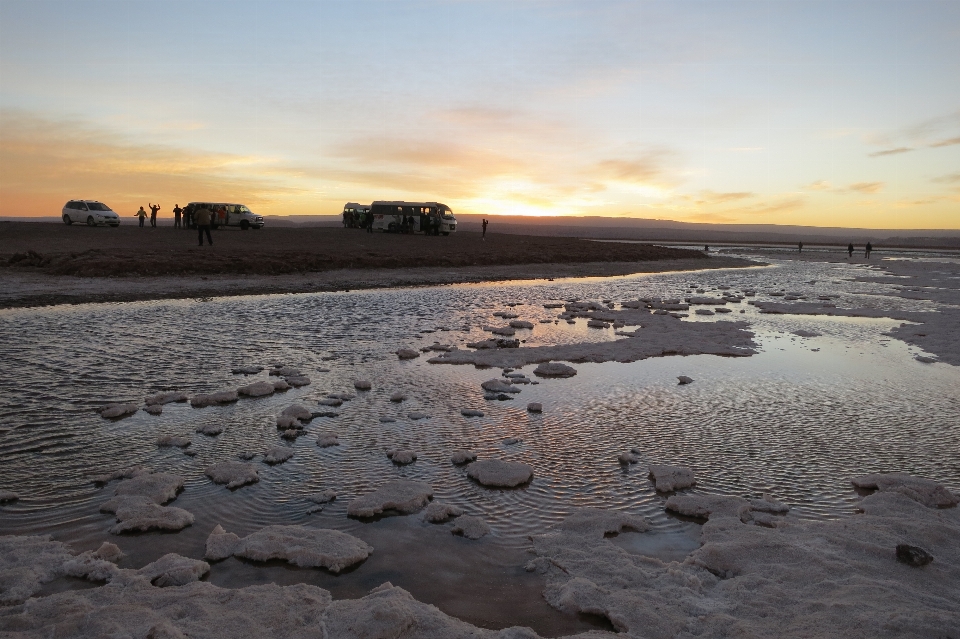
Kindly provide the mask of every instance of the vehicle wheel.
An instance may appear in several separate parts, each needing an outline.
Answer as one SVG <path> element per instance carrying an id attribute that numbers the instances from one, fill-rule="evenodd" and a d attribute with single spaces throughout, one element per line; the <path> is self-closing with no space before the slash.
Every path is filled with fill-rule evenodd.
<path id="1" fill-rule="evenodd" d="M 70 225 L 72 224 L 72 220 L 69 216 L 69 215 L 64 214 L 63 216 L 63 220 L 66 225 Z"/>
<path id="2" fill-rule="evenodd" d="M 445 236 L 449 236 L 450 233 L 448 232 L 443 232 L 442 235 Z"/>
<path id="3" fill-rule="evenodd" d="M 242 220 L 240 224 L 240 228 L 245 231 L 248 230 L 249 226 L 249 222 L 246 220 Z"/>
<path id="4" fill-rule="evenodd" d="M 86 222 L 88 226 L 95 226 L 95 221 L 93 217 L 94 216 L 88 216 L 87 220 Z"/>

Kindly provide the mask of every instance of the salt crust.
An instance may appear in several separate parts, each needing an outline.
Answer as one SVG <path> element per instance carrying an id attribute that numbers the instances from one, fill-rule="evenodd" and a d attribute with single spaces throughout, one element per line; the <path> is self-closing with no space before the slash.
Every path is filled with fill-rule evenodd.
<path id="1" fill-rule="evenodd" d="M 191 398 L 190 402 L 192 407 L 199 408 L 213 405 L 230 403 L 238 400 L 238 394 L 236 390 L 228 390 L 226 391 L 219 391 L 214 393 L 197 395 Z"/>
<path id="2" fill-rule="evenodd" d="M 583 362 L 631 362 L 655 356 L 709 354 L 728 356 L 749 356 L 755 354 L 756 345 L 752 338 L 754 334 L 746 330 L 749 324 L 743 321 L 688 322 L 668 316 L 651 315 L 647 310 L 627 310 L 607 311 L 626 325 L 642 327 L 632 332 L 619 331 L 618 334 L 630 338 L 607 342 L 505 349 L 487 349 L 475 351 L 459 350 L 432 358 L 428 362 L 443 364 L 469 364 L 502 368 L 518 368 L 528 365 L 554 361 Z"/>
<path id="3" fill-rule="evenodd" d="M 264 454 L 264 462 L 271 465 L 283 463 L 294 456 L 294 450 L 288 447 L 279 446 L 268 449 Z"/>
<path id="4" fill-rule="evenodd" d="M 541 413 L 543 409 L 542 404 L 536 402 L 532 402 L 527 405 L 528 412 L 535 413 Z"/>
<path id="5" fill-rule="evenodd" d="M 474 461 L 478 458 L 476 453 L 465 449 L 457 449 L 452 452 L 450 460 L 454 464 L 463 464 L 470 461 Z"/>
<path id="6" fill-rule="evenodd" d="M 281 412 L 281 416 L 288 416 L 293 417 L 298 420 L 309 422 L 313 417 L 313 413 L 306 407 L 297 404 L 289 406 Z"/>
<path id="7" fill-rule="evenodd" d="M 226 484 L 227 488 L 231 489 L 236 488 L 259 481 L 259 477 L 258 472 L 253 465 L 241 462 L 231 461 L 222 461 L 210 466 L 205 470 L 205 474 L 213 481 L 218 484 Z"/>
<path id="8" fill-rule="evenodd" d="M 509 383 L 499 379 L 490 379 L 481 383 L 481 387 L 485 390 L 494 393 L 518 393 L 522 391 Z"/>
<path id="9" fill-rule="evenodd" d="M 902 494 L 928 507 L 934 508 L 955 506 L 960 502 L 960 498 L 942 485 L 934 481 L 899 473 L 892 473 L 888 474 L 874 474 L 858 477 L 850 480 L 855 487 L 866 489 L 876 489 L 882 492 L 894 492 Z"/>
<path id="10" fill-rule="evenodd" d="M 140 466 L 132 466 L 130 467 L 102 475 L 93 477 L 91 481 L 96 484 L 105 484 L 111 481 L 121 479 L 131 478 L 150 473 L 150 471 Z"/>
<path id="11" fill-rule="evenodd" d="M 678 385 L 686 385 L 694 382 L 695 381 L 691 378 L 687 376 L 682 375 L 677 377 L 678 381 Z"/>
<path id="12" fill-rule="evenodd" d="M 143 409 L 146 413 L 156 416 L 162 414 L 163 408 L 160 404 L 153 405 L 147 406 Z"/>
<path id="13" fill-rule="evenodd" d="M 204 424 L 199 426 L 195 429 L 197 433 L 209 436 L 215 436 L 219 435 L 223 432 L 224 428 L 221 424 Z"/>
<path id="14" fill-rule="evenodd" d="M 0 504 L 5 503 L 11 503 L 16 501 L 20 498 L 16 493 L 9 491 L 0 491 Z"/>
<path id="15" fill-rule="evenodd" d="M 109 529 L 112 534 L 119 534 L 132 531 L 165 530 L 177 531 L 191 525 L 194 521 L 194 516 L 187 511 L 179 508 L 160 505 L 149 497 L 137 495 L 116 497 L 100 506 L 101 512 L 114 513 L 118 523 Z"/>
<path id="16" fill-rule="evenodd" d="M 226 532 L 219 524 L 208 537 L 206 559 L 219 560 L 231 555 L 257 561 L 268 561 L 274 559 L 282 559 L 300 567 L 322 567 L 336 573 L 352 565 L 362 562 L 373 552 L 373 548 L 361 540 L 346 533 L 329 529 L 316 529 L 295 525 L 282 525 L 268 526 L 245 537 Z"/>
<path id="17" fill-rule="evenodd" d="M 461 508 L 455 506 L 434 501 L 429 504 L 425 510 L 423 520 L 432 523 L 442 523 L 452 518 L 461 516 L 463 512 Z"/>
<path id="18" fill-rule="evenodd" d="M 357 390 L 366 391 L 371 390 L 372 386 L 371 382 L 367 380 L 354 380 L 354 386 Z"/>
<path id="19" fill-rule="evenodd" d="M 231 374 L 240 374 L 247 375 L 256 374 L 262 371 L 264 367 L 258 366 L 242 366 L 231 370 Z"/>
<path id="20" fill-rule="evenodd" d="M 492 532 L 488 524 L 480 517 L 468 515 L 456 517 L 451 532 L 472 540 L 477 540 Z"/>
<path id="21" fill-rule="evenodd" d="M 672 495 L 667 501 L 665 505 L 666 510 L 686 516 L 707 519 L 714 517 L 726 517 L 745 518 L 750 510 L 750 503 L 745 499 L 733 496 L 700 494 Z"/>
<path id="22" fill-rule="evenodd" d="M 197 581 L 210 570 L 210 566 L 206 562 L 192 559 L 173 553 L 169 553 L 138 570 L 137 574 L 143 576 L 155 586 L 162 587 L 180 586 Z"/>
<path id="23" fill-rule="evenodd" d="M 411 450 L 396 449 L 394 450 L 390 450 L 386 452 L 387 457 L 393 461 L 396 465 L 408 465 L 417 460 L 417 453 Z"/>
<path id="24" fill-rule="evenodd" d="M 316 443 L 319 447 L 325 448 L 339 445 L 338 437 L 335 433 L 329 432 L 320 432 L 318 436 Z"/>
<path id="25" fill-rule="evenodd" d="M 170 391 L 168 392 L 162 392 L 145 398 L 145 404 L 148 406 L 159 405 L 163 405 L 174 402 L 184 402 L 188 401 L 188 397 L 186 393 L 178 391 Z"/>
<path id="26" fill-rule="evenodd" d="M 696 484 L 694 473 L 692 469 L 682 466 L 658 465 L 651 465 L 649 468 L 649 474 L 654 478 L 655 482 L 656 490 L 662 492 L 668 492 L 692 486 Z"/>
<path id="27" fill-rule="evenodd" d="M 125 479 L 118 484 L 114 491 L 114 496 L 143 496 L 158 504 L 163 504 L 176 498 L 177 494 L 184 489 L 184 478 L 176 475 L 164 473 L 139 473 L 132 477 Z"/>
<path id="28" fill-rule="evenodd" d="M 467 468 L 468 476 L 483 485 L 495 487 L 514 487 L 529 482 L 533 476 L 533 470 L 531 466 L 518 462 L 513 462 L 496 459 L 490 459 L 473 462 Z"/>
<path id="29" fill-rule="evenodd" d="M 461 409 L 461 415 L 465 417 L 484 417 L 484 412 L 476 409 L 468 409 L 464 408 L 466 409 Z"/>
<path id="30" fill-rule="evenodd" d="M 324 504 L 333 501 L 337 498 L 337 492 L 332 489 L 327 489 L 327 490 L 317 493 L 306 495 L 305 498 L 309 501 L 316 504 Z"/>
<path id="31" fill-rule="evenodd" d="M 139 408 L 136 404 L 128 403 L 114 403 L 106 406 L 99 410 L 101 416 L 108 419 L 117 419 L 129 416 L 137 412 Z"/>
<path id="32" fill-rule="evenodd" d="M 251 397 L 259 397 L 273 394 L 276 389 L 273 381 L 258 381 L 238 388 L 237 391 L 240 395 Z"/>
<path id="33" fill-rule="evenodd" d="M 742 523 L 739 517 L 714 513 L 701 530 L 702 546 L 681 563 L 669 562 L 630 553 L 597 535 L 578 535 L 560 531 L 532 538 L 536 558 L 527 567 L 546 576 L 545 598 L 553 607 L 573 613 L 584 612 L 606 616 L 618 631 L 634 637 L 843 637 L 847 638 L 952 636 L 960 621 L 960 512 L 956 509 L 929 509 L 897 493 L 877 493 L 861 501 L 862 514 L 831 521 L 808 521 L 785 517 L 776 529 Z M 896 562 L 895 547 L 906 540 L 933 554 L 934 562 L 920 569 Z"/>
<path id="34" fill-rule="evenodd" d="M 405 480 L 396 480 L 382 485 L 374 491 L 355 499 L 349 503 L 347 510 L 349 516 L 356 517 L 371 517 L 379 514 L 387 510 L 395 510 L 404 514 L 412 514 L 424 508 L 433 495 L 432 488 L 424 482 Z"/>
<path id="35" fill-rule="evenodd" d="M 299 375 L 295 376 L 289 376 L 284 379 L 290 386 L 297 387 L 301 387 L 306 386 L 311 384 L 311 380 L 308 376 Z"/>
<path id="36" fill-rule="evenodd" d="M 419 357 L 419 352 L 413 349 L 406 348 L 402 348 L 395 352 L 400 360 L 407 359 L 414 359 Z"/>
<path id="37" fill-rule="evenodd" d="M 574 368 L 564 364 L 553 362 L 542 363 L 533 371 L 535 375 L 543 377 L 561 377 L 563 378 L 575 376 L 577 372 Z"/>

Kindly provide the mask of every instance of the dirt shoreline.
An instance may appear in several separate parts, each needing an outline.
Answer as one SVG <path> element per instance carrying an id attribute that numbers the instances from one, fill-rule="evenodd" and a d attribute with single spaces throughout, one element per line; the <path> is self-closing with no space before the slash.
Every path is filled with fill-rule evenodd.
<path id="1" fill-rule="evenodd" d="M 82 277 L 46 273 L 41 269 L 0 268 L 0 309 L 27 308 L 65 304 L 110 303 L 170 299 L 190 299 L 258 295 L 328 292 L 383 288 L 427 286 L 521 280 L 624 276 L 636 274 L 763 266 L 763 262 L 726 257 L 700 258 L 632 262 L 602 262 L 511 264 L 442 268 L 435 267 L 343 269 L 274 275 L 225 275 L 221 274 L 174 276 Z"/>

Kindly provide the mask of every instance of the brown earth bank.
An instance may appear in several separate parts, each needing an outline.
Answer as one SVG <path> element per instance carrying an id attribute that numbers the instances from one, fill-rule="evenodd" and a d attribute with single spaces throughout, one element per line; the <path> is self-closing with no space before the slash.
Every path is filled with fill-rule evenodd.
<path id="1" fill-rule="evenodd" d="M 703 253 L 693 250 L 669 248 L 648 244 L 618 244 L 590 242 L 573 238 L 491 234 L 482 240 L 479 233 L 456 233 L 448 237 L 373 233 L 352 229 L 324 227 L 296 228 L 266 228 L 258 230 L 221 229 L 213 232 L 214 245 L 197 246 L 197 231 L 124 225 L 117 228 L 19 222 L 0 223 L 0 263 L 17 270 L 30 269 L 50 274 L 86 277 L 110 277 L 214 274 L 270 275 L 327 271 L 339 269 L 362 269 L 602 262 L 640 262 L 681 259 L 708 259 Z"/>

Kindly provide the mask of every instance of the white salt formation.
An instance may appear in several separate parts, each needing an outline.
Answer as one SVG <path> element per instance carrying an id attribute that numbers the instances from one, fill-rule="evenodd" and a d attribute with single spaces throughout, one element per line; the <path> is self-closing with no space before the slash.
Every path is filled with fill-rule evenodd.
<path id="1" fill-rule="evenodd" d="M 238 394 L 249 397 L 260 397 L 273 394 L 276 389 L 273 381 L 259 381 L 241 387 L 237 389 Z"/>
<path id="2" fill-rule="evenodd" d="M 61 575 L 63 563 L 73 558 L 68 546 L 60 542 L 53 541 L 50 535 L 40 536 L 0 536 L 0 605 L 8 606 L 22 603 L 40 590 L 43 584 L 51 581 Z M 0 619 L 0 632 L 6 630 L 3 624 L 4 614 Z"/>
<path id="3" fill-rule="evenodd" d="M 99 410 L 100 415 L 105 418 L 112 419 L 119 419 L 134 414 L 140 409 L 136 404 L 128 403 L 114 403 L 106 406 Z"/>
<path id="4" fill-rule="evenodd" d="M 194 396 L 190 401 L 191 405 L 196 408 L 200 408 L 214 405 L 230 403 L 238 400 L 238 393 L 234 390 L 222 391 L 209 394 L 203 394 Z"/>
<path id="5" fill-rule="evenodd" d="M 534 329 L 534 324 L 528 321 L 520 320 L 513 320 L 509 322 L 509 327 L 516 329 Z"/>
<path id="6" fill-rule="evenodd" d="M 216 436 L 221 434 L 224 429 L 222 425 L 218 424 L 204 424 L 196 427 L 196 432 L 209 436 Z"/>
<path id="7" fill-rule="evenodd" d="M 309 422 L 313 417 L 313 413 L 307 408 L 299 404 L 295 404 L 287 407 L 281 412 L 281 416 L 288 416 L 296 418 L 298 420 L 305 422 Z"/>
<path id="8" fill-rule="evenodd" d="M 462 416 L 467 417 L 484 417 L 484 412 L 476 409 L 469 409 L 465 408 L 460 411 Z"/>
<path id="9" fill-rule="evenodd" d="M 631 451 L 626 452 L 622 453 L 618 456 L 619 463 L 626 465 L 638 463 L 640 458 Z"/>
<path id="10" fill-rule="evenodd" d="M 386 452 L 387 457 L 397 465 L 408 465 L 417 460 L 417 453 L 411 450 L 399 449 L 395 450 L 390 450 Z"/>
<path id="11" fill-rule="evenodd" d="M 282 463 L 288 460 L 294 456 L 294 451 L 292 448 L 281 446 L 277 446 L 269 449 L 265 452 L 263 461 L 268 464 L 273 465 Z"/>
<path id="12" fill-rule="evenodd" d="M 402 348 L 395 352 L 400 360 L 410 359 L 414 359 L 419 357 L 419 352 L 413 349 L 406 348 Z"/>
<path id="13" fill-rule="evenodd" d="M 410 419 L 415 421 L 429 418 L 429 415 L 421 412 L 416 411 L 408 413 L 407 417 Z"/>
<path id="14" fill-rule="evenodd" d="M 394 392 L 389 398 L 391 402 L 400 403 L 407 399 L 406 395 L 401 392 Z"/>
<path id="15" fill-rule="evenodd" d="M 254 483 L 259 481 L 259 477 L 258 472 L 254 466 L 246 463 L 231 461 L 222 461 L 210 466 L 205 470 L 205 474 L 213 481 L 218 484 L 226 484 L 227 488 L 233 489 L 238 488 L 244 485 Z"/>
<path id="16" fill-rule="evenodd" d="M 293 525 L 268 526 L 243 538 L 226 532 L 218 525 L 208 538 L 206 559 L 218 560 L 231 555 L 257 561 L 268 561 L 274 559 L 282 559 L 300 567 L 321 567 L 337 573 L 346 568 L 363 561 L 373 552 L 373 548 L 361 540 L 346 533 L 329 529 L 314 529 Z"/>
<path id="17" fill-rule="evenodd" d="M 335 500 L 337 497 L 337 492 L 332 489 L 327 489 L 327 490 L 317 493 L 306 495 L 305 498 L 309 501 L 316 504 L 325 504 Z"/>
<path id="18" fill-rule="evenodd" d="M 162 392 L 145 398 L 145 403 L 147 406 L 160 405 L 176 402 L 184 402 L 188 401 L 188 397 L 186 393 L 178 391 L 170 391 L 166 392 Z"/>
<path id="19" fill-rule="evenodd" d="M 279 376 L 284 378 L 291 377 L 301 376 L 302 372 L 298 369 L 293 367 L 283 366 L 270 370 L 269 375 L 274 376 Z"/>
<path id="20" fill-rule="evenodd" d="M 144 577 L 155 586 L 160 587 L 180 586 L 197 581 L 210 571 L 210 566 L 206 562 L 192 559 L 173 553 L 169 553 L 137 571 L 137 574 Z"/>
<path id="21" fill-rule="evenodd" d="M 185 448 L 191 444 L 191 440 L 188 436 L 168 435 L 157 438 L 157 445 L 161 447 L 176 447 Z"/>
<path id="22" fill-rule="evenodd" d="M 292 387 L 285 379 L 281 379 L 273 382 L 274 389 L 276 392 L 280 392 L 288 390 Z"/>
<path id="23" fill-rule="evenodd" d="M 667 510 L 686 516 L 707 519 L 715 517 L 733 517 L 739 519 L 746 517 L 750 510 L 750 503 L 743 498 L 732 496 L 697 494 L 672 495 L 664 505 Z"/>
<path id="24" fill-rule="evenodd" d="M 656 490 L 660 492 L 668 492 L 678 490 L 692 486 L 696 484 L 694 473 L 692 469 L 682 466 L 658 465 L 651 465 L 648 472 L 655 482 Z"/>
<path id="25" fill-rule="evenodd" d="M 543 377 L 561 377 L 563 378 L 575 376 L 577 373 L 576 369 L 564 364 L 556 362 L 547 362 L 541 364 L 533 371 L 535 375 Z"/>
<path id="26" fill-rule="evenodd" d="M 176 475 L 164 473 L 139 473 L 134 477 L 125 479 L 118 484 L 114 491 L 114 496 L 143 496 L 158 504 L 163 504 L 174 499 L 184 487 L 184 478 Z"/>
<path id="27" fill-rule="evenodd" d="M 694 380 L 691 378 L 687 376 L 681 375 L 682 376 L 678 376 L 678 385 L 684 385 L 692 383 Z"/>
<path id="28" fill-rule="evenodd" d="M 756 512 L 765 512 L 775 514 L 784 514 L 791 510 L 789 506 L 772 498 L 771 496 L 764 494 L 763 499 L 754 499 L 750 500 L 750 510 Z"/>
<path id="29" fill-rule="evenodd" d="M 289 376 L 284 378 L 287 383 L 291 386 L 296 387 L 301 387 L 306 386 L 311 384 L 311 380 L 308 376 L 299 375 L 297 376 Z"/>
<path id="30" fill-rule="evenodd" d="M 543 409 L 542 404 L 536 402 L 532 402 L 527 405 L 528 412 L 537 413 L 541 413 Z"/>
<path id="31" fill-rule="evenodd" d="M 256 374 L 262 371 L 264 367 L 256 366 L 242 366 L 231 370 L 231 374 L 236 374 L 251 375 Z"/>
<path id="32" fill-rule="evenodd" d="M 115 497 L 100 507 L 101 512 L 114 513 L 118 523 L 109 529 L 112 534 L 119 534 L 132 531 L 164 530 L 177 531 L 190 525 L 194 522 L 194 516 L 187 511 L 176 507 L 163 506 L 154 501 L 150 497 L 135 495 Z"/>
<path id="33" fill-rule="evenodd" d="M 463 449 L 457 449 L 452 452 L 450 460 L 454 464 L 463 464 L 467 462 L 477 460 L 477 453 Z"/>
<path id="34" fill-rule="evenodd" d="M 823 334 L 816 332 L 803 329 L 793 331 L 793 334 L 798 336 L 807 338 L 818 337 Z"/>
<path id="35" fill-rule="evenodd" d="M 325 448 L 339 445 L 338 437 L 337 434 L 330 432 L 320 432 L 318 436 L 316 443 L 319 447 Z"/>
<path id="36" fill-rule="evenodd" d="M 505 445 L 513 445 L 522 442 L 522 439 L 514 437 L 503 438 L 502 443 Z"/>
<path id="37" fill-rule="evenodd" d="M 149 473 L 150 471 L 140 466 L 132 466 L 127 468 L 110 473 L 93 477 L 91 481 L 96 484 L 105 484 L 114 480 L 132 478 Z"/>
<path id="38" fill-rule="evenodd" d="M 144 407 L 144 411 L 149 414 L 154 416 L 162 414 L 163 409 L 162 405 L 156 404 L 158 405 L 152 405 Z"/>
<path id="39" fill-rule="evenodd" d="M 337 407 L 341 406 L 344 402 L 340 398 L 327 397 L 317 401 L 321 405 L 333 407 Z"/>
<path id="40" fill-rule="evenodd" d="M 303 428 L 303 424 L 300 420 L 293 416 L 287 415 L 279 415 L 276 419 L 276 424 L 277 428 L 282 430 Z"/>
<path id="41" fill-rule="evenodd" d="M 485 390 L 494 393 L 519 393 L 521 390 L 510 384 L 500 379 L 490 379 L 481 383 L 481 387 Z"/>
<path id="42" fill-rule="evenodd" d="M 905 474 L 896 473 L 888 474 L 875 474 L 858 477 L 850 480 L 855 487 L 866 489 L 876 489 L 882 492 L 894 492 L 902 494 L 930 508 L 956 506 L 960 499 L 941 484 L 934 481 Z"/>
<path id="43" fill-rule="evenodd" d="M 467 468 L 467 475 L 482 485 L 494 487 L 514 487 L 528 482 L 532 479 L 533 473 L 532 467 L 526 464 L 495 459 L 472 462 Z"/>
<path id="44" fill-rule="evenodd" d="M 358 390 L 363 391 L 367 391 L 371 390 L 372 386 L 371 382 L 367 380 L 354 380 L 354 387 Z"/>
<path id="45" fill-rule="evenodd" d="M 452 534 L 458 534 L 472 540 L 477 540 L 490 533 L 491 529 L 485 521 L 479 517 L 468 515 L 457 517 L 451 530 Z"/>
<path id="46" fill-rule="evenodd" d="M 348 506 L 348 515 L 354 517 L 371 517 L 388 510 L 395 510 L 403 514 L 412 514 L 424 508 L 433 495 L 432 488 L 427 484 L 422 482 L 406 480 L 398 480 L 384 484 L 373 492 L 354 499 Z"/>
<path id="47" fill-rule="evenodd" d="M 429 504 L 425 510 L 423 519 L 428 522 L 435 523 L 441 523 L 453 518 L 458 517 L 464 513 L 459 507 L 434 501 Z"/>

